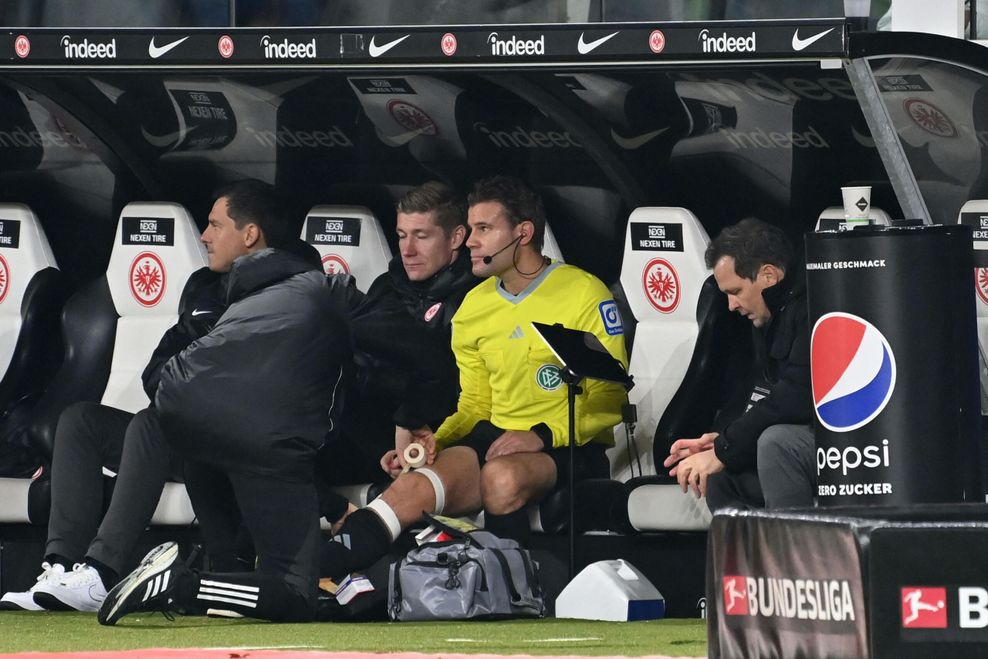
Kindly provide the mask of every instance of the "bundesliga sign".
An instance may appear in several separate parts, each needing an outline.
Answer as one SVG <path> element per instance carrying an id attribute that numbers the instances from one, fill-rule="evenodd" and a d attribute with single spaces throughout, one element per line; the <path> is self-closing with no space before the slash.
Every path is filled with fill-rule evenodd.
<path id="1" fill-rule="evenodd" d="M 865 604 L 857 541 L 851 528 L 832 519 L 783 518 L 762 513 L 732 511 L 715 515 L 710 528 L 707 577 L 708 623 L 711 656 L 814 656 L 865 657 L 868 653 Z"/>
<path id="2" fill-rule="evenodd" d="M 870 590 L 869 605 L 872 645 L 876 656 L 905 657 L 985 657 L 988 644 L 988 570 L 984 566 L 983 558 L 988 549 L 988 513 L 983 506 L 957 505 L 954 517 L 965 521 L 916 524 L 905 520 L 883 524 L 871 531 L 868 554 Z"/>

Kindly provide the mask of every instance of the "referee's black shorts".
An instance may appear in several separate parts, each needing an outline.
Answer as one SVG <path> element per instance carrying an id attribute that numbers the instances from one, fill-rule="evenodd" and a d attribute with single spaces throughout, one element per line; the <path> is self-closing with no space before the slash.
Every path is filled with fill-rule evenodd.
<path id="1" fill-rule="evenodd" d="M 607 446 L 599 443 L 589 443 L 575 447 L 575 457 L 574 474 L 577 481 L 593 478 L 610 478 L 610 467 L 606 452 Z M 481 468 L 486 462 L 486 455 L 490 447 L 505 431 L 495 426 L 488 421 L 481 421 L 476 424 L 472 431 L 452 446 L 467 446 L 475 451 Z M 557 475 L 556 488 L 563 486 L 569 483 L 569 473 L 570 451 L 568 446 L 554 448 L 544 451 L 555 463 Z"/>

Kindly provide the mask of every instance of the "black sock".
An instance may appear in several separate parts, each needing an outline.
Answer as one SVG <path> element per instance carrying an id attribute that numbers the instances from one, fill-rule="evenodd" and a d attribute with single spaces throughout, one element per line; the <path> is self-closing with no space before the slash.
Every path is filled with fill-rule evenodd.
<path id="1" fill-rule="evenodd" d="M 530 524 L 527 509 L 523 507 L 515 511 L 502 515 L 494 515 L 485 510 L 484 519 L 484 529 L 493 533 L 501 538 L 514 540 L 523 546 L 527 546 L 530 536 Z"/>
<path id="2" fill-rule="evenodd" d="M 75 562 L 59 554 L 49 554 L 45 556 L 44 561 L 52 565 L 60 564 L 67 571 L 71 571 Z"/>
<path id="3" fill-rule="evenodd" d="M 337 580 L 355 571 L 368 567 L 387 554 L 392 543 L 388 529 L 376 513 L 368 509 L 360 509 L 348 516 L 339 532 L 330 541 L 323 543 L 320 549 L 320 574 Z"/>
<path id="4" fill-rule="evenodd" d="M 96 569 L 106 590 L 108 591 L 119 582 L 119 577 L 113 569 L 98 561 L 87 556 L 85 559 L 86 564 Z"/>
<path id="5" fill-rule="evenodd" d="M 319 511 L 320 516 L 325 518 L 330 524 L 334 524 L 342 518 L 346 512 L 350 503 L 348 499 L 331 490 L 321 489 L 317 486 Z"/>
<path id="6" fill-rule="evenodd" d="M 205 609 L 197 599 L 197 593 L 200 585 L 199 574 L 196 570 L 177 570 L 175 574 L 176 582 L 174 597 L 176 603 L 180 606 L 189 614 L 194 614 L 205 613 Z"/>
<path id="7" fill-rule="evenodd" d="M 245 572 L 253 570 L 253 565 L 232 551 L 224 551 L 226 552 L 208 553 L 206 563 L 210 572 L 234 573 L 239 572 Z"/>

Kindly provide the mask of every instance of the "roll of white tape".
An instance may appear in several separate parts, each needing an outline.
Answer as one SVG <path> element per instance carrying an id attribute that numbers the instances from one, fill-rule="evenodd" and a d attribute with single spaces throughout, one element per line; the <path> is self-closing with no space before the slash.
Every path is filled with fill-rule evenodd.
<path id="1" fill-rule="evenodd" d="M 423 467 L 426 463 L 427 457 L 427 453 L 424 447 L 420 444 L 416 442 L 411 442 L 405 449 L 403 455 L 405 463 L 412 469 Z"/>

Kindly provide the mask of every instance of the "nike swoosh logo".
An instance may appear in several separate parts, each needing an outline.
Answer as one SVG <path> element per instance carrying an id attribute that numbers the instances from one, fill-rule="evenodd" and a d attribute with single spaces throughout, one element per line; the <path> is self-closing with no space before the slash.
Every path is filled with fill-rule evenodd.
<path id="1" fill-rule="evenodd" d="M 150 145 L 160 148 L 165 148 L 173 145 L 180 141 L 185 136 L 194 130 L 199 126 L 194 126 L 187 131 L 181 130 L 171 133 L 163 135 L 155 135 L 148 132 L 142 125 L 141 131 L 144 138 Z"/>
<path id="2" fill-rule="evenodd" d="M 799 39 L 799 29 L 796 30 L 792 38 L 792 47 L 794 51 L 801 51 L 813 44 L 834 30 L 836 28 L 831 28 L 808 38 L 804 39 Z"/>
<path id="3" fill-rule="evenodd" d="M 590 42 L 585 42 L 584 37 L 584 33 L 581 33 L 577 46 L 579 54 L 584 55 L 589 53 L 618 34 L 620 32 L 615 32 Z"/>
<path id="4" fill-rule="evenodd" d="M 379 46 L 375 42 L 375 37 L 372 36 L 368 49 L 369 54 L 373 58 L 379 57 L 412 35 L 406 35 L 404 36 Z"/>
<path id="5" fill-rule="evenodd" d="M 395 147 L 401 146 L 409 142 L 416 137 L 426 132 L 426 128 L 420 128 L 393 136 L 384 135 L 379 133 L 379 138 L 387 145 Z"/>
<path id="6" fill-rule="evenodd" d="M 660 129 L 632 137 L 627 138 L 620 135 L 612 128 L 611 131 L 611 136 L 615 143 L 620 147 L 627 150 L 634 150 L 639 148 L 665 132 L 670 128 L 668 127 Z"/>
<path id="7" fill-rule="evenodd" d="M 857 128 L 852 125 L 851 129 L 853 138 L 861 145 L 867 148 L 875 148 L 876 146 L 875 140 L 871 137 L 863 134 Z"/>
<path id="8" fill-rule="evenodd" d="M 151 58 L 156 59 L 167 53 L 182 43 L 190 37 L 187 36 L 159 47 L 155 45 L 155 39 L 153 36 L 148 48 L 148 53 Z"/>
<path id="9" fill-rule="evenodd" d="M 213 314 L 214 312 L 210 310 L 200 310 L 196 309 L 191 312 L 192 317 L 209 314 Z"/>

